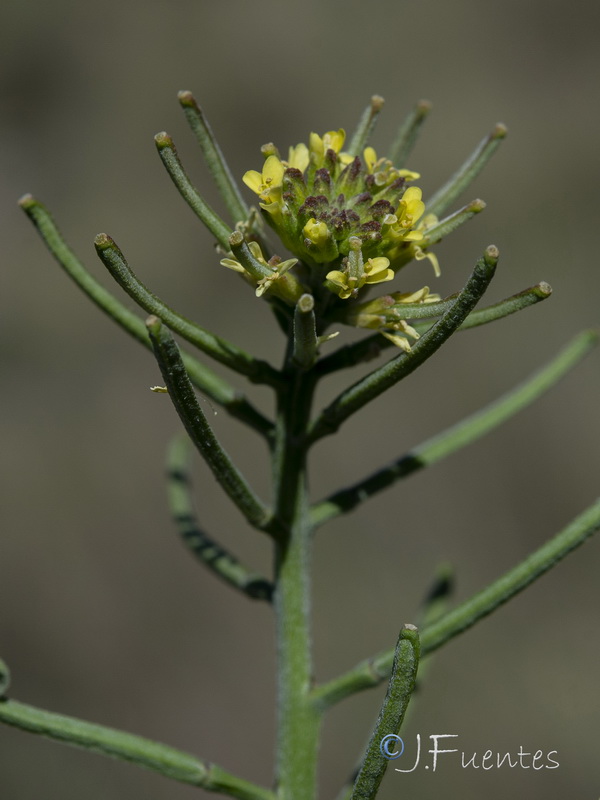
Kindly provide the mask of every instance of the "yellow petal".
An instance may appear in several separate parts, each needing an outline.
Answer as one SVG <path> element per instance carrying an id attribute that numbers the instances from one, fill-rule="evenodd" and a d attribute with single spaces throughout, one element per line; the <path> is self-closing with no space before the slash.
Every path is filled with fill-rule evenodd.
<path id="1" fill-rule="evenodd" d="M 369 146 L 364 149 L 363 154 L 364 160 L 367 167 L 368 172 L 372 173 L 374 165 L 377 161 L 376 150 L 375 152 L 374 148 Z"/>
<path id="2" fill-rule="evenodd" d="M 263 264 L 266 264 L 266 261 L 263 255 L 259 244 L 255 240 L 248 243 L 249 249 L 254 257 Z"/>
<path id="3" fill-rule="evenodd" d="M 317 134 L 311 131 L 309 138 L 309 148 L 310 152 L 317 156 L 318 160 L 321 160 L 324 154 L 324 143 L 322 138 Z"/>
<path id="4" fill-rule="evenodd" d="M 323 138 L 323 142 L 325 149 L 331 149 L 338 153 L 343 146 L 345 139 L 345 133 L 344 129 L 340 129 L 337 131 L 330 131 L 324 134 Z"/>
<path id="5" fill-rule="evenodd" d="M 340 287 L 346 288 L 347 284 L 347 277 L 345 273 L 340 271 L 335 270 L 330 272 L 326 275 L 326 279 Z"/>
<path id="6" fill-rule="evenodd" d="M 399 169 L 397 172 L 399 177 L 404 177 L 408 181 L 416 180 L 421 177 L 420 173 L 415 172 L 411 170 L 403 169 Z"/>
<path id="7" fill-rule="evenodd" d="M 419 241 L 423 239 L 423 235 L 420 231 L 414 230 L 404 235 L 403 237 L 405 241 Z"/>
<path id="8" fill-rule="evenodd" d="M 269 184 L 269 187 L 277 187 L 281 185 L 284 172 L 284 167 L 279 158 L 275 155 L 272 155 L 267 158 L 263 167 L 262 175 L 264 182 Z"/>
<path id="9" fill-rule="evenodd" d="M 232 259 L 225 258 L 220 261 L 220 265 L 238 272 L 244 274 L 245 270 L 242 265 L 238 262 Z"/>
<path id="10" fill-rule="evenodd" d="M 260 194 L 263 181 L 261 173 L 260 173 L 255 170 L 251 170 L 246 172 L 243 176 L 242 180 L 251 190 L 258 194 Z"/>
<path id="11" fill-rule="evenodd" d="M 434 270 L 436 277 L 438 277 L 442 274 L 439 266 L 439 262 L 436 255 L 434 253 L 428 252 L 423 251 L 420 247 L 415 247 L 414 254 L 415 259 L 419 261 L 420 260 L 426 259 L 430 260 Z"/>
<path id="12" fill-rule="evenodd" d="M 305 143 L 299 143 L 298 145 L 289 148 L 289 153 L 288 162 L 289 166 L 298 169 L 303 172 L 307 168 L 309 161 L 309 151 Z"/>
<path id="13" fill-rule="evenodd" d="M 389 266 L 390 262 L 388 258 L 384 257 L 375 257 L 373 258 L 369 258 L 364 266 L 365 272 L 370 276 L 371 276 L 386 270 Z"/>
<path id="14" fill-rule="evenodd" d="M 395 275 L 394 271 L 388 268 L 384 273 L 380 272 L 374 275 L 372 274 L 367 275 L 366 278 L 365 283 L 370 284 L 374 284 L 382 282 L 386 282 L 394 279 Z"/>
<path id="15" fill-rule="evenodd" d="M 410 352 L 411 348 L 409 341 L 404 337 L 386 332 L 382 330 L 381 334 L 394 344 L 401 349 L 406 352 Z"/>
<path id="16" fill-rule="evenodd" d="M 404 303 L 411 304 L 423 302 L 432 302 L 430 297 L 435 295 L 429 295 L 429 287 L 426 286 L 414 292 L 410 293 L 398 293 L 393 295 L 395 302 L 402 304 Z"/>
<path id="17" fill-rule="evenodd" d="M 408 204 L 412 202 L 412 201 L 421 200 L 422 196 L 422 190 L 418 187 L 409 187 L 403 194 L 401 202 Z"/>

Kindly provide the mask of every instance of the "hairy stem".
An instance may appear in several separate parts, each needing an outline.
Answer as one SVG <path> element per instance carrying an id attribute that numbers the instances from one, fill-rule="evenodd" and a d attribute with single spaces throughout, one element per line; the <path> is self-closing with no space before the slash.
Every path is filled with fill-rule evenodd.
<path id="1" fill-rule="evenodd" d="M 270 510 L 260 501 L 218 441 L 199 404 L 180 356 L 177 346 L 168 330 L 157 317 L 152 316 L 146 321 L 156 359 L 173 404 L 190 438 L 220 484 L 226 493 L 252 526 L 266 532 L 272 532 Z"/>
<path id="2" fill-rule="evenodd" d="M 273 585 L 265 578 L 249 571 L 230 553 L 205 533 L 198 523 L 191 496 L 191 482 L 189 472 L 189 457 L 191 453 L 191 442 L 186 434 L 177 434 L 169 444 L 167 460 L 167 485 L 169 505 L 172 517 L 183 541 L 196 558 L 218 577 L 250 598 L 271 601 L 273 592 Z"/>
<path id="3" fill-rule="evenodd" d="M 309 522 L 306 477 L 306 453 L 305 434 L 315 380 L 310 373 L 303 372 L 291 362 L 288 373 L 289 390 L 278 395 L 277 441 L 274 454 L 275 514 L 286 533 L 276 543 L 274 606 L 275 610 L 278 659 L 278 717 L 276 783 L 281 797 L 291 800 L 312 800 L 315 791 L 317 752 L 320 716 L 310 700 L 312 665 L 310 622 L 310 554 L 312 529 Z"/>
<path id="4" fill-rule="evenodd" d="M 224 156 L 205 115 L 190 91 L 179 91 L 178 98 L 187 120 L 201 147 L 207 165 L 234 223 L 248 219 L 248 209 L 241 195 L 239 187 L 233 177 Z"/>
<path id="5" fill-rule="evenodd" d="M 253 382 L 275 385 L 279 382 L 279 374 L 267 363 L 255 358 L 227 340 L 215 335 L 173 310 L 147 288 L 134 273 L 117 244 L 108 234 L 101 233 L 95 237 L 95 246 L 99 257 L 112 276 L 125 292 L 146 312 L 158 316 L 176 333 L 205 353 L 226 366 L 246 376 Z"/>
<path id="6" fill-rule="evenodd" d="M 396 645 L 391 675 L 386 696 L 384 700 L 351 795 L 352 800 L 374 800 L 390 759 L 381 752 L 380 745 L 385 736 L 397 735 L 401 727 L 410 699 L 415 687 L 420 651 L 419 637 L 417 629 L 414 625 L 406 624 L 402 629 Z"/>
<path id="7" fill-rule="evenodd" d="M 392 386 L 410 374 L 435 353 L 458 328 L 484 294 L 494 274 L 498 256 L 498 249 L 489 245 L 484 255 L 477 263 L 467 283 L 454 302 L 441 318 L 412 348 L 410 352 L 404 352 L 350 387 L 325 408 L 313 424 L 309 433 L 311 442 L 336 432 L 344 421 Z"/>
<path id="8" fill-rule="evenodd" d="M 215 765 L 207 763 L 183 751 L 128 733 L 78 719 L 40 709 L 12 700 L 2 700 L 0 704 L 0 722 L 68 744 L 126 761 L 157 772 L 165 777 L 215 792 L 227 794 L 240 800 L 274 800 L 274 795 L 268 790 L 236 777 Z"/>
<path id="9" fill-rule="evenodd" d="M 26 195 L 18 202 L 35 227 L 48 249 L 66 273 L 87 296 L 90 300 L 122 328 L 146 348 L 152 349 L 144 321 L 132 312 L 99 283 L 87 270 L 65 241 L 47 209 L 31 195 Z M 182 352 L 181 356 L 192 383 L 212 400 L 225 408 L 230 415 L 246 423 L 270 441 L 272 438 L 273 426 L 241 393 L 188 353 Z"/>
<path id="10" fill-rule="evenodd" d="M 600 498 L 565 528 L 519 564 L 484 589 L 424 630 L 421 636 L 421 655 L 426 656 L 485 617 L 527 587 L 600 529 Z M 390 673 L 395 652 L 390 650 L 362 662 L 344 675 L 314 690 L 313 697 L 316 704 L 324 709 L 359 691 L 379 685 Z"/>

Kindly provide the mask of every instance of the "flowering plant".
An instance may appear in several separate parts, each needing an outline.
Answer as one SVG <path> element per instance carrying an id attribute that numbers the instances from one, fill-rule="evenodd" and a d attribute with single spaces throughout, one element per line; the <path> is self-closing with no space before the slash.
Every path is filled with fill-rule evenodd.
<path id="1" fill-rule="evenodd" d="M 276 318 L 287 342 L 280 369 L 175 312 L 143 285 L 114 241 L 104 233 L 95 238 L 97 254 L 114 279 L 148 316 L 145 322 L 97 282 L 67 245 L 46 209 L 29 194 L 20 203 L 59 264 L 104 312 L 154 353 L 164 383 L 152 390 L 168 395 L 186 431 L 168 449 L 168 489 L 174 520 L 189 548 L 209 570 L 243 595 L 271 604 L 276 619 L 278 666 L 278 729 L 274 788 L 260 787 L 189 754 L 134 735 L 35 708 L 11 698 L 8 667 L 0 660 L 0 722 L 139 764 L 174 779 L 245 800 L 312 800 L 315 794 L 320 729 L 326 711 L 345 698 L 386 681 L 389 687 L 368 745 L 350 781 L 340 781 L 343 798 L 374 799 L 391 755 L 383 742 L 400 730 L 415 684 L 420 659 L 471 626 L 527 586 L 600 527 L 599 501 L 524 561 L 461 605 L 448 610 L 451 581 L 445 574 L 427 594 L 418 629 L 412 622 L 402 625 L 395 647 L 368 659 L 331 681 L 314 684 L 309 606 L 311 546 L 316 529 L 407 476 L 447 456 L 490 431 L 549 388 L 590 350 L 599 337 L 593 331 L 580 334 L 539 373 L 489 406 L 412 449 L 392 463 L 316 502 L 309 494 L 307 456 L 313 443 L 336 432 L 348 419 L 427 361 L 454 333 L 490 323 L 548 298 L 551 288 L 543 282 L 496 303 L 476 309 L 495 273 L 499 250 L 489 245 L 460 290 L 444 299 L 425 286 L 403 286 L 389 294 L 370 296 L 382 284 L 399 286 L 398 272 L 412 260 L 429 262 L 436 276 L 441 271 L 433 246 L 485 207 L 479 199 L 443 216 L 479 172 L 507 133 L 499 124 L 433 198 L 423 202 L 418 173 L 404 166 L 430 105 L 420 102 L 400 127 L 387 158 L 378 157 L 368 141 L 384 100 L 373 97 L 348 143 L 343 129 L 310 135 L 308 143 L 290 147 L 285 159 L 273 144 L 263 146 L 263 169 L 247 171 L 242 180 L 258 199 L 259 210 L 248 207 L 205 118 L 190 92 L 181 92 L 179 100 L 223 198 L 231 222 L 222 220 L 195 189 L 180 162 L 171 137 L 162 132 L 155 137 L 159 155 L 177 189 L 218 243 L 222 265 L 238 273 Z M 194 514 L 188 475 L 189 444 L 194 446 L 246 522 L 272 540 L 275 567 L 270 578 L 255 574 L 202 530 Z M 267 443 L 272 461 L 272 498 L 268 504 L 259 497 L 218 440 L 198 400 L 196 389 L 254 430 Z M 276 399 L 275 419 L 269 418 L 195 356 L 177 345 L 172 334 L 253 382 L 271 387 Z M 326 376 L 370 360 L 395 345 L 390 358 L 343 391 L 321 411 L 313 415 L 314 389 Z M 370 330 L 366 337 L 323 354 L 343 325 Z M 280 242 L 271 246 L 269 227 Z"/>

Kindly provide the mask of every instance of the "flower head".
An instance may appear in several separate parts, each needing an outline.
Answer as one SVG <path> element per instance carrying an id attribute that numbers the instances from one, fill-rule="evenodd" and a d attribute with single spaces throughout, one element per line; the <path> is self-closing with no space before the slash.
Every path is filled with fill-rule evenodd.
<path id="1" fill-rule="evenodd" d="M 309 134 L 308 141 L 289 147 L 286 159 L 273 143 L 263 146 L 264 163 L 261 171 L 249 170 L 243 177 L 244 183 L 257 195 L 262 218 L 275 232 L 283 245 L 295 258 L 285 260 L 264 258 L 257 242 L 249 241 L 250 255 L 222 259 L 222 264 L 241 273 L 255 285 L 257 295 L 267 292 L 275 281 L 297 266 L 276 288 L 272 294 L 282 297 L 281 286 L 294 283 L 291 300 L 302 292 L 310 293 L 331 318 L 353 325 L 379 330 L 401 348 L 408 349 L 418 333 L 409 325 L 411 310 L 420 320 L 428 317 L 417 305 L 430 305 L 440 300 L 425 287 L 417 291 L 399 292 L 366 302 L 362 299 L 372 285 L 392 281 L 400 269 L 410 262 L 429 260 L 437 277 L 440 273 L 438 260 L 432 248 L 439 240 L 478 209 L 439 221 L 426 207 L 418 182 L 420 173 L 393 162 L 406 147 L 406 141 L 393 147 L 391 157 L 381 157 L 367 141 L 370 130 L 359 126 L 348 146 L 344 129 Z M 259 227 L 249 221 L 244 229 L 237 227 L 247 238 L 263 240 Z M 256 259 L 251 269 L 248 259 Z"/>
<path id="2" fill-rule="evenodd" d="M 412 244 L 424 240 L 420 222 L 424 217 L 425 208 L 420 188 L 407 184 L 419 178 L 419 173 L 395 167 L 389 159 L 379 157 L 371 146 L 364 147 L 362 157 L 343 151 L 345 132 L 339 128 L 322 134 L 310 133 L 308 145 L 301 143 L 289 148 L 287 161 L 280 158 L 277 148 L 271 144 L 262 148 L 266 158 L 261 172 L 252 170 L 245 173 L 243 180 L 258 196 L 264 218 L 276 231 L 284 245 L 310 270 L 327 264 L 325 286 L 343 299 L 353 297 L 365 285 L 391 279 L 399 268 L 414 258 L 434 258 L 429 251 L 414 249 Z M 362 253 L 363 270 L 360 275 L 348 275 L 346 261 L 352 249 L 350 243 L 353 238 L 359 240 Z M 382 259 L 386 259 L 385 268 L 381 268 Z"/>
<path id="3" fill-rule="evenodd" d="M 348 257 L 342 261 L 343 269 L 330 271 L 326 276 L 326 280 L 332 285 L 332 289 L 343 299 L 347 299 L 351 297 L 356 297 L 358 290 L 367 284 L 374 284 L 394 279 L 394 272 L 389 267 L 389 260 L 384 257 L 372 257 L 363 262 L 360 239 L 353 237 L 350 243 L 351 249 Z"/>
<path id="4" fill-rule="evenodd" d="M 253 191 L 258 195 L 261 201 L 260 205 L 264 210 L 272 212 L 279 208 L 279 202 L 281 198 L 282 184 L 282 180 L 285 169 L 283 164 L 277 155 L 270 155 L 266 160 L 263 167 L 262 172 L 251 170 L 246 172 L 243 177 L 243 182 Z"/>

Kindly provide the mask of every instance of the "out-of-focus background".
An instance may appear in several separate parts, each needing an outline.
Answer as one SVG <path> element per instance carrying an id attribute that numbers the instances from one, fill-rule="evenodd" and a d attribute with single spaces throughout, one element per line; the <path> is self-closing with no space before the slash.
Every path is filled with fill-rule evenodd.
<path id="1" fill-rule="evenodd" d="M 152 134 L 167 128 L 196 184 L 218 203 L 175 97 L 178 89 L 192 89 L 205 109 L 236 176 L 261 164 L 260 145 L 272 140 L 284 149 L 315 131 L 352 127 L 373 92 L 387 99 L 373 143 L 382 152 L 416 99 L 429 98 L 435 107 L 408 166 L 420 171 L 425 195 L 441 184 L 498 120 L 509 125 L 509 137 L 464 199 L 483 196 L 489 208 L 437 249 L 443 274 L 436 282 L 427 262 L 407 267 L 397 288 L 408 291 L 427 283 L 443 295 L 458 290 L 486 244 L 497 244 L 502 258 L 488 300 L 497 300 L 544 279 L 555 288 L 552 299 L 517 316 L 454 338 L 426 366 L 314 450 L 312 486 L 315 498 L 359 478 L 512 387 L 549 359 L 580 329 L 598 324 L 599 9 L 595 3 L 547 0 L 316 2 L 161 0 L 93 3 L 4 1 L 0 54 L 3 267 L 2 336 L 0 654 L 13 669 L 13 698 L 153 737 L 204 757 L 254 781 L 270 783 L 275 732 L 273 626 L 268 607 L 239 597 L 196 564 L 177 540 L 167 512 L 163 482 L 163 449 L 179 423 L 166 397 L 147 391 L 160 378 L 152 358 L 97 311 L 60 272 L 15 201 L 30 191 L 50 207 L 69 242 L 106 286 L 111 286 L 91 242 L 100 230 L 113 235 L 144 282 L 183 313 L 276 363 L 281 358 L 281 337 L 268 310 L 234 274 L 219 267 L 210 238 L 177 195 L 155 152 Z M 598 356 L 596 352 L 546 398 L 474 446 L 403 483 L 320 532 L 316 544 L 313 606 L 317 679 L 327 679 L 394 642 L 401 623 L 414 620 L 420 598 L 441 561 L 455 565 L 460 601 L 519 561 L 593 501 L 598 491 Z M 380 798 L 505 798 L 509 792 L 532 799 L 597 796 L 599 541 L 591 541 L 508 606 L 440 651 L 423 685 L 405 737 L 413 753 L 416 734 L 459 734 L 456 747 L 467 752 L 558 751 L 556 770 L 463 769 L 447 756 L 436 772 L 387 773 Z M 192 798 L 193 788 L 0 726 L 2 799 Z M 326 721 L 321 772 L 323 797 L 333 797 L 355 761 L 379 706 L 381 691 L 346 700 Z M 258 569 L 270 571 L 269 543 L 240 522 L 203 466 L 197 467 L 197 510 L 207 529 Z M 219 436 L 264 497 L 269 494 L 265 452 L 254 436 L 221 411 L 212 421 Z M 359 371 L 329 380 L 320 397 L 325 402 Z M 269 411 L 268 392 L 251 387 L 251 399 Z"/>

